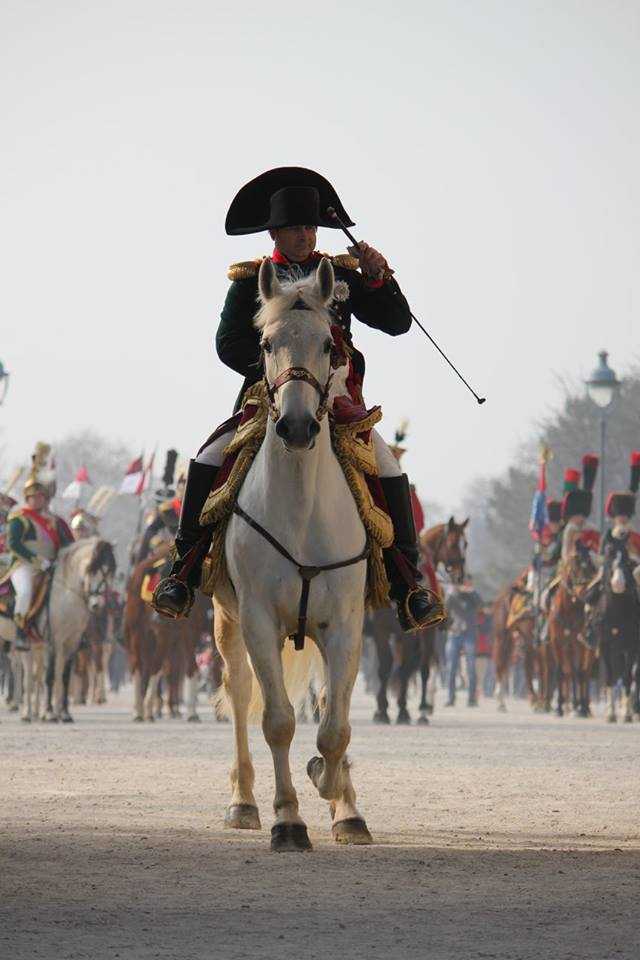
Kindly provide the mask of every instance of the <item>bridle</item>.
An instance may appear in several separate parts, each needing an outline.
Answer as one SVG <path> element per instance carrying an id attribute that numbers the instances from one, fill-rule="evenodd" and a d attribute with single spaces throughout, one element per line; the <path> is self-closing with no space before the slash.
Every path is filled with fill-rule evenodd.
<path id="1" fill-rule="evenodd" d="M 315 415 L 320 422 L 327 413 L 329 392 L 334 373 L 331 369 L 324 388 L 314 375 L 305 367 L 296 366 L 288 368 L 276 377 L 273 383 L 269 383 L 265 370 L 264 381 L 269 402 L 269 413 L 274 423 L 278 420 L 281 414 L 275 403 L 275 398 L 278 390 L 288 382 L 305 382 L 314 388 L 320 396 L 320 402 Z"/>
<path id="2" fill-rule="evenodd" d="M 440 555 L 450 532 L 445 525 L 440 536 L 436 547 L 433 553 L 433 565 L 437 571 L 438 563 L 442 562 L 446 573 L 451 577 L 452 571 L 459 567 L 464 577 L 465 565 L 466 561 L 463 553 L 458 557 L 447 561 L 441 560 Z M 459 532 L 459 538 L 466 547 L 466 539 L 463 533 Z"/>

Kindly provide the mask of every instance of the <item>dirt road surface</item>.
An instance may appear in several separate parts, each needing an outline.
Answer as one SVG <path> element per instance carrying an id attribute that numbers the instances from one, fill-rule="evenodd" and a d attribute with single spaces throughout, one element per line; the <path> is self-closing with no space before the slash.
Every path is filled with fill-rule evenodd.
<path id="1" fill-rule="evenodd" d="M 222 829 L 231 745 L 230 727 L 216 723 L 203 703 L 201 726 L 168 719 L 145 725 L 130 722 L 130 687 L 102 707 L 75 707 L 75 725 L 25 725 L 2 709 L 0 731 L 1 838 L 0 843 L 0 956 L 8 958 L 163 960 L 261 958 L 397 958 L 530 960 L 636 960 L 640 955 L 640 724 L 606 726 L 601 707 L 593 721 L 532 715 L 525 704 L 511 702 L 508 715 L 499 715 L 491 702 L 438 710 L 430 727 L 376 727 L 371 724 L 372 702 L 359 690 L 354 700 L 352 758 L 359 801 L 377 845 L 344 849 L 331 841 L 328 811 L 305 776 L 306 760 L 315 753 L 313 724 L 299 726 L 292 755 L 295 781 L 314 847 L 310 854 L 270 854 L 271 760 L 258 728 L 252 738 L 263 831 L 231 834 Z"/>

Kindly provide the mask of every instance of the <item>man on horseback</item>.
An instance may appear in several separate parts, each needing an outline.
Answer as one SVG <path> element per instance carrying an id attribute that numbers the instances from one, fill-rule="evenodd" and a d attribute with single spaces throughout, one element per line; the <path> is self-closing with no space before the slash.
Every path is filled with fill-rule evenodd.
<path id="1" fill-rule="evenodd" d="M 44 475 L 44 468 L 50 449 L 47 445 L 38 444 L 33 459 L 32 467 L 24 487 L 25 506 L 12 512 L 8 519 L 8 546 L 11 558 L 11 564 L 6 575 L 11 581 L 15 594 L 13 618 L 16 626 L 16 650 L 27 650 L 31 647 L 27 621 L 34 597 L 34 588 L 38 573 L 47 574 L 53 566 L 60 549 L 74 542 L 73 534 L 64 520 L 48 510 L 48 503 L 52 493 L 51 480 Z"/>
<path id="2" fill-rule="evenodd" d="M 326 211 L 332 206 L 346 225 L 354 226 L 332 186 L 324 177 L 306 168 L 286 167 L 268 171 L 241 188 L 227 213 L 226 232 L 233 236 L 268 231 L 275 245 L 270 258 L 279 280 L 297 280 L 315 273 L 324 256 L 316 250 L 316 228 L 338 226 Z M 330 256 L 336 280 L 332 307 L 334 342 L 348 353 L 349 363 L 335 371 L 328 403 L 335 416 L 363 413 L 362 387 L 365 368 L 364 358 L 352 345 L 351 316 L 394 337 L 407 332 L 411 324 L 410 309 L 382 254 L 363 242 L 348 255 Z M 417 582 L 421 576 L 417 569 L 419 552 L 409 483 L 388 446 L 374 430 L 373 439 L 382 488 L 395 533 L 395 548 L 385 552 L 385 565 L 402 627 L 407 631 L 436 623 L 446 616 L 440 600 Z M 157 611 L 174 618 L 185 615 L 190 607 L 193 587 L 197 586 L 207 546 L 202 540 L 201 511 L 224 459 L 224 450 L 232 437 L 236 423 L 221 426 L 190 463 L 176 540 L 177 558 L 169 577 L 158 584 L 153 601 Z M 223 362 L 245 378 L 236 406 L 237 410 L 247 389 L 262 380 L 260 336 L 253 323 L 257 307 L 258 271 L 263 258 L 232 265 L 227 275 L 232 282 L 225 302 L 216 338 L 217 354 Z"/>
<path id="3" fill-rule="evenodd" d="M 600 537 L 598 531 L 586 523 L 592 509 L 593 491 L 600 458 L 592 454 L 585 454 L 582 459 L 582 488 L 577 487 L 581 477 L 577 470 L 568 470 L 565 476 L 565 491 L 562 503 L 562 519 L 565 525 L 562 536 L 561 558 L 564 563 L 572 553 L 578 540 L 592 551 L 597 553 Z"/>
<path id="4" fill-rule="evenodd" d="M 604 559 L 609 551 L 617 552 L 621 547 L 625 548 L 628 557 L 634 568 L 634 578 L 640 588 L 640 535 L 632 529 L 631 520 L 635 512 L 637 490 L 640 485 L 640 452 L 631 453 L 629 491 L 614 491 L 609 494 L 605 507 L 605 512 L 612 522 L 611 526 L 605 533 L 601 544 L 600 553 Z"/>

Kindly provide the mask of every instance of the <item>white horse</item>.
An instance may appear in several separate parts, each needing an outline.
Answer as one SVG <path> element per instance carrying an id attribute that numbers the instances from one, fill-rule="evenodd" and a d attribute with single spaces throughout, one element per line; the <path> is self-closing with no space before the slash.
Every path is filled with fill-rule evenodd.
<path id="1" fill-rule="evenodd" d="M 367 538 L 356 505 L 332 447 L 327 411 L 332 375 L 332 340 L 328 307 L 333 298 L 334 276 L 330 261 L 322 260 L 315 277 L 281 286 L 270 261 L 263 261 L 258 279 L 262 306 L 255 321 L 260 333 L 271 411 L 264 440 L 247 475 L 226 533 L 225 550 L 230 583 L 219 585 L 214 593 L 216 641 L 225 663 L 225 686 L 234 720 L 235 760 L 231 775 L 232 796 L 225 818 L 226 827 L 257 830 L 261 825 L 253 792 L 254 774 L 249 750 L 247 722 L 252 690 L 252 669 L 258 681 L 264 707 L 262 729 L 272 753 L 275 773 L 274 822 L 271 833 L 271 848 L 278 851 L 311 849 L 290 773 L 289 750 L 295 728 L 295 713 L 285 683 L 289 663 L 299 675 L 298 690 L 305 696 L 314 657 L 323 666 L 326 686 L 322 694 L 317 744 L 321 756 L 312 758 L 306 769 L 320 796 L 330 803 L 333 836 L 341 843 L 371 843 L 371 836 L 358 810 L 346 753 L 351 734 L 349 719 L 350 700 L 359 665 L 365 598 Z M 302 577 L 298 565 L 307 565 L 308 619 L 300 626 Z M 285 638 L 303 631 L 316 644 L 321 660 L 310 641 L 300 653 Z"/>
<path id="2" fill-rule="evenodd" d="M 16 703 L 21 692 L 23 721 L 30 722 L 33 714 L 32 707 L 35 685 L 36 705 L 36 716 L 40 716 L 39 703 L 42 692 L 39 685 L 34 683 L 34 666 L 40 672 L 44 657 L 47 661 L 47 683 L 48 687 L 47 720 L 71 720 L 68 710 L 68 682 L 71 659 L 77 650 L 92 613 L 104 608 L 108 586 L 115 571 L 115 561 L 111 544 L 96 537 L 81 540 L 60 550 L 55 566 L 48 602 L 39 614 L 36 626 L 45 642 L 34 645 L 27 651 L 14 651 L 12 658 L 19 692 L 16 696 Z M 7 618 L 0 616 L 0 639 L 15 642 L 15 623 Z"/>

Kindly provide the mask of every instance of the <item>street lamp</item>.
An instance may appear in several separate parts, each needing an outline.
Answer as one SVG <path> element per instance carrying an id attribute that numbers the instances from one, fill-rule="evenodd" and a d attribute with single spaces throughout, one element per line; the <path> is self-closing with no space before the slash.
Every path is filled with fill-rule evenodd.
<path id="1" fill-rule="evenodd" d="M 615 373 L 607 364 L 608 352 L 603 350 L 598 354 L 599 364 L 586 382 L 587 394 L 591 400 L 600 412 L 600 489 L 599 512 L 599 532 L 604 533 L 604 517 L 605 495 L 606 486 L 605 481 L 606 425 L 608 414 L 620 389 L 621 383 L 617 379 Z"/>
<path id="2" fill-rule="evenodd" d="M 7 392 L 10 374 L 6 370 L 2 362 L 0 360 L 0 406 L 3 403 Z"/>

